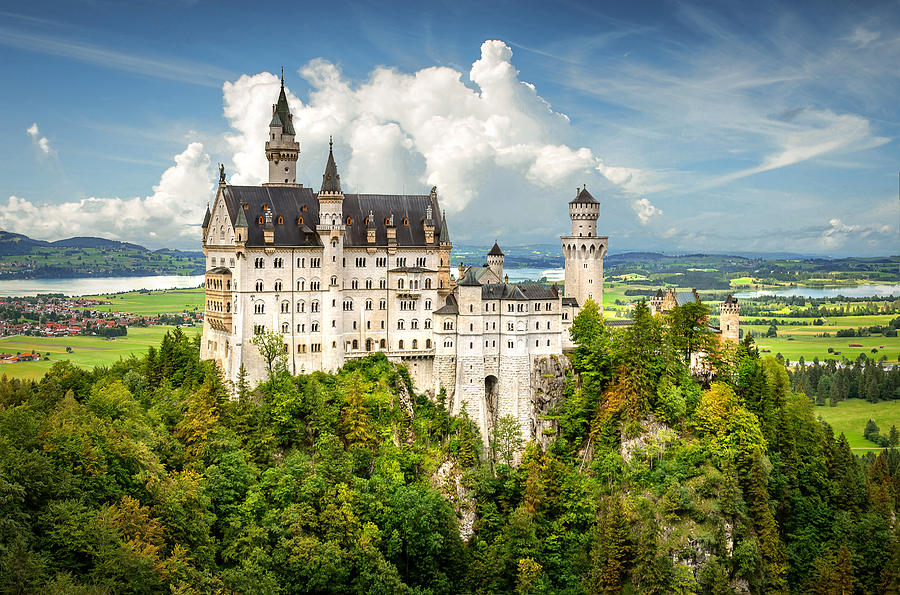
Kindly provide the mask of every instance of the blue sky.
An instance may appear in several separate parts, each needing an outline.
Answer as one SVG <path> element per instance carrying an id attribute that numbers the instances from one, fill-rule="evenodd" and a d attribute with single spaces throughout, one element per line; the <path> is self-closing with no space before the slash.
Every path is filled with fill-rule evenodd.
<path id="1" fill-rule="evenodd" d="M 900 146 L 900 2 L 853 3 L 548 3 L 542 2 L 338 3 L 78 2 L 5 3 L 0 11 L 0 137 L 0 227 L 44 239 L 93 234 L 160 247 L 198 248 L 200 223 L 220 161 L 234 183 L 259 183 L 266 171 L 262 143 L 282 64 L 302 147 L 298 180 L 318 188 L 331 133 L 345 191 L 421 193 L 436 184 L 457 242 L 516 245 L 553 242 L 567 227 L 566 203 L 582 183 L 603 203 L 600 225 L 613 250 L 712 251 L 786 251 L 813 254 L 898 254 Z"/>

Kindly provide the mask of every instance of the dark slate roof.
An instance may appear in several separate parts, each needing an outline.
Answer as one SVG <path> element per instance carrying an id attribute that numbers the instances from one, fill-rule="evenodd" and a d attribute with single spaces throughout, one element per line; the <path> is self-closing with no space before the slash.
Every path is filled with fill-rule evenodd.
<path id="1" fill-rule="evenodd" d="M 562 305 L 565 306 L 569 306 L 578 307 L 578 303 L 576 298 L 574 297 L 564 297 L 562 300 Z"/>
<path id="2" fill-rule="evenodd" d="M 459 310 L 457 301 L 453 294 L 450 294 L 446 299 L 445 305 L 438 309 L 433 312 L 433 314 L 439 314 L 443 315 L 454 314 L 458 314 Z"/>
<path id="3" fill-rule="evenodd" d="M 504 254 L 500 248 L 496 240 L 492 248 L 488 253 L 489 256 L 503 256 Z"/>
<path id="4" fill-rule="evenodd" d="M 239 186 L 227 185 L 223 191 L 230 218 L 237 226 L 241 224 L 240 217 L 245 213 L 240 204 L 249 204 L 244 223 L 248 228 L 247 246 L 264 246 L 263 226 L 257 223 L 259 215 L 264 215 L 263 206 L 267 205 L 272 209 L 274 221 L 281 215 L 285 221 L 282 225 L 275 224 L 274 245 L 279 246 L 317 246 L 322 244 L 314 230 L 319 221 L 319 207 L 316 195 L 310 188 L 291 186 Z M 352 247 L 368 246 L 365 220 L 371 211 L 376 233 L 376 245 L 387 246 L 387 239 L 384 220 L 393 214 L 396 227 L 397 246 L 426 246 L 423 222 L 428 204 L 432 205 L 433 212 L 438 213 L 437 199 L 427 195 L 401 195 L 345 194 L 343 202 L 343 215 L 351 217 L 351 223 L 346 227 L 345 246 Z M 444 234 L 444 219 L 440 216 L 435 223 Z M 298 219 L 302 215 L 304 223 L 298 228 Z M 402 224 L 405 219 L 409 225 Z M 308 210 L 302 211 L 304 205 Z"/>
<path id="5" fill-rule="evenodd" d="M 279 117 L 277 112 L 274 112 L 273 115 L 272 119 L 270 122 L 270 128 L 273 127 L 282 127 L 283 125 Z"/>
<path id="6" fill-rule="evenodd" d="M 697 293 L 695 289 L 690 291 L 675 291 L 676 302 L 678 306 L 683 305 L 691 302 L 700 301 L 699 295 Z"/>
<path id="7" fill-rule="evenodd" d="M 587 191 L 585 186 L 578 194 L 569 204 L 587 204 L 598 203 L 598 201 Z"/>
<path id="8" fill-rule="evenodd" d="M 264 225 L 258 222 L 261 215 L 265 222 L 264 204 L 271 208 L 275 222 L 282 215 L 284 224 L 274 224 L 274 244 L 281 246 L 321 246 L 317 233 L 305 233 L 298 224 L 298 219 L 301 215 L 309 231 L 318 223 L 318 203 L 312 190 L 308 188 L 285 186 L 239 186 L 227 185 L 224 190 L 224 199 L 231 219 L 237 226 L 242 223 L 239 219 L 246 211 L 240 205 L 247 204 L 245 221 L 248 229 L 246 241 L 247 246 L 265 246 L 263 233 Z M 304 213 L 300 208 L 304 206 L 308 207 Z"/>
<path id="9" fill-rule="evenodd" d="M 471 268 L 462 276 L 458 283 L 459 286 L 479 286 L 480 284 L 477 277 L 474 272 L 475 269 Z"/>
<path id="10" fill-rule="evenodd" d="M 329 153 L 325 170 L 323 176 L 323 180 L 320 192 L 327 192 L 340 193 L 341 191 L 340 178 L 333 155 L 332 143 L 330 140 L 329 145 Z"/>
<path id="11" fill-rule="evenodd" d="M 273 118 L 274 122 L 274 116 L 277 116 L 283 126 L 283 133 L 293 135 L 295 134 L 289 109 L 284 88 L 284 81 L 282 80 L 280 93 Z"/>
<path id="12" fill-rule="evenodd" d="M 230 274 L 233 272 L 227 267 L 219 266 L 209 270 L 205 274 Z"/>
<path id="13" fill-rule="evenodd" d="M 736 304 L 738 301 L 733 295 L 729 294 L 726 298 L 723 303 L 728 304 Z"/>
<path id="14" fill-rule="evenodd" d="M 658 289 L 655 295 L 655 297 L 659 298 L 663 298 L 664 296 L 662 289 Z"/>
<path id="15" fill-rule="evenodd" d="M 211 211 L 210 213 L 209 205 L 207 205 L 207 207 L 204 218 L 202 226 L 203 229 L 208 228 L 211 216 Z"/>
<path id="16" fill-rule="evenodd" d="M 498 299 L 507 300 L 535 300 L 558 299 L 558 291 L 555 286 L 549 288 L 539 284 L 524 283 L 518 284 L 498 283 L 500 284 L 488 284 L 482 285 L 482 299 L 489 300 L 494 300 Z"/>

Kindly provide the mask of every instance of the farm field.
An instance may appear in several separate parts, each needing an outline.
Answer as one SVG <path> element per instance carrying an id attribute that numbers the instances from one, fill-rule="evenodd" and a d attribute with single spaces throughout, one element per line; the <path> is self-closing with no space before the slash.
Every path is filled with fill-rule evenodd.
<path id="1" fill-rule="evenodd" d="M 50 361 L 20 362 L 0 365 L 0 373 L 10 377 L 34 380 L 40 379 L 56 361 L 68 360 L 81 367 L 90 368 L 96 365 L 108 365 L 134 354 L 143 354 L 149 346 L 158 347 L 165 333 L 175 328 L 170 326 L 155 326 L 146 328 L 130 327 L 126 337 L 118 337 L 113 341 L 109 341 L 102 337 L 85 336 L 67 337 L 45 337 L 13 336 L 0 339 L 0 352 L 9 353 L 36 351 L 43 355 L 49 353 Z M 185 333 L 191 336 L 200 332 L 200 328 L 183 328 Z M 66 346 L 73 348 L 73 354 L 66 353 Z"/>
<path id="2" fill-rule="evenodd" d="M 98 310 L 127 312 L 139 315 L 152 315 L 168 313 L 178 313 L 200 309 L 204 308 L 204 290 L 201 288 L 187 289 L 160 290 L 149 292 L 130 292 L 118 294 L 101 294 L 82 297 L 109 300 L 111 304 L 96 307 Z"/>
<path id="3" fill-rule="evenodd" d="M 900 400 L 884 401 L 873 403 L 860 399 L 850 399 L 838 403 L 837 407 L 821 406 L 814 406 L 814 414 L 831 425 L 836 436 L 843 432 L 854 451 L 858 453 L 868 450 L 878 452 L 879 448 L 864 438 L 863 433 L 866 423 L 870 419 L 874 420 L 883 434 L 887 434 L 892 424 L 900 428 Z"/>

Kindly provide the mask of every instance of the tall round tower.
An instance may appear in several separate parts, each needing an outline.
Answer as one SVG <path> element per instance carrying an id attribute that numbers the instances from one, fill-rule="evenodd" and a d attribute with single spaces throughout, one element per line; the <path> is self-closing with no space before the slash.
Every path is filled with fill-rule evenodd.
<path id="1" fill-rule="evenodd" d="M 294 140 L 295 132 L 292 122 L 292 118 L 286 98 L 283 75 L 282 73 L 281 88 L 277 104 L 273 106 L 273 113 L 269 133 L 265 148 L 267 159 L 269 163 L 269 185 L 296 185 L 296 167 L 300 149 L 299 143 Z"/>
<path id="2" fill-rule="evenodd" d="M 719 304 L 720 324 L 720 329 L 722 333 L 722 338 L 736 343 L 740 341 L 739 321 L 740 311 L 740 305 L 737 299 L 730 295 L 723 302 Z"/>
<path id="3" fill-rule="evenodd" d="M 592 299 L 600 305 L 601 312 L 603 307 L 603 261 L 608 247 L 608 236 L 597 236 L 597 222 L 600 212 L 600 204 L 585 188 L 578 189 L 575 198 L 569 202 L 569 210 L 572 227 L 571 236 L 561 236 L 562 248 L 565 261 L 565 282 L 564 289 L 565 297 L 577 299 L 579 309 L 588 299 Z"/>

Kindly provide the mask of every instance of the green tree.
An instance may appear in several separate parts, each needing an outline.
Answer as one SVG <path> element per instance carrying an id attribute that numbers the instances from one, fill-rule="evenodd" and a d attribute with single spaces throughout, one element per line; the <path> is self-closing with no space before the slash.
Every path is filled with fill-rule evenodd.
<path id="1" fill-rule="evenodd" d="M 521 430 L 520 425 L 517 419 L 510 415 L 500 417 L 494 424 L 492 443 L 492 450 L 500 460 L 507 465 L 512 466 L 515 456 L 521 449 L 524 442 L 521 436 Z"/>
<path id="2" fill-rule="evenodd" d="M 273 381 L 278 374 L 287 370 L 286 346 L 283 334 L 267 329 L 262 332 L 254 335 L 251 340 L 251 343 L 256 346 L 266 365 L 269 381 Z"/>

